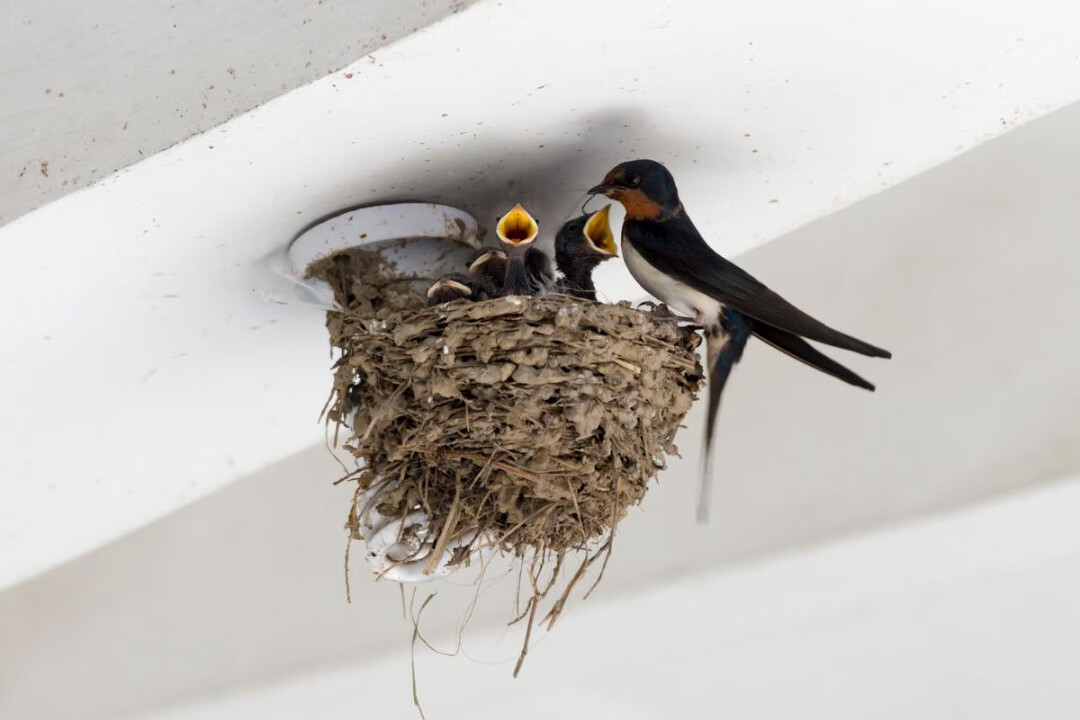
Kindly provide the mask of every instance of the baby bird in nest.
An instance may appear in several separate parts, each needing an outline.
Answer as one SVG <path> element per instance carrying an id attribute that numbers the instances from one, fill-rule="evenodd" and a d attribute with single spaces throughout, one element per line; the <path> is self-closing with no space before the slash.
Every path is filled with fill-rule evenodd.
<path id="1" fill-rule="evenodd" d="M 489 298 L 498 297 L 501 292 L 505 278 L 507 266 L 507 255 L 503 250 L 487 247 L 482 247 L 469 258 L 468 274 L 474 285 L 478 290 L 481 298 Z"/>
<path id="2" fill-rule="evenodd" d="M 617 256 L 617 250 L 609 221 L 610 203 L 597 212 L 580 216 L 565 223 L 555 236 L 555 262 L 562 276 L 557 283 L 557 292 L 589 300 L 596 301 L 596 292 L 592 277 L 593 270 L 602 262 Z"/>
<path id="3" fill-rule="evenodd" d="M 536 295 L 545 293 L 554 286 L 555 276 L 549 257 L 532 244 L 538 231 L 538 224 L 519 204 L 498 222 L 497 229 L 501 242 L 501 248 L 483 247 L 474 252 L 468 259 L 468 274 L 477 292 L 477 299 L 496 298 L 507 294 L 516 295 Z M 505 292 L 511 256 L 519 256 L 524 267 L 525 281 L 521 281 L 520 275 L 511 278 L 511 292 Z"/>
<path id="4" fill-rule="evenodd" d="M 427 291 L 427 305 L 431 306 L 454 301 L 459 299 L 476 300 L 476 295 L 473 284 L 469 277 L 459 274 L 449 274 L 436 281 Z"/>
<path id="5" fill-rule="evenodd" d="M 539 232 L 538 222 L 518 203 L 514 208 L 499 219 L 496 228 L 496 233 L 502 244 L 507 260 L 505 275 L 499 296 L 524 295 L 532 296 L 544 293 L 553 279 L 550 263 L 546 255 L 532 246 Z"/>

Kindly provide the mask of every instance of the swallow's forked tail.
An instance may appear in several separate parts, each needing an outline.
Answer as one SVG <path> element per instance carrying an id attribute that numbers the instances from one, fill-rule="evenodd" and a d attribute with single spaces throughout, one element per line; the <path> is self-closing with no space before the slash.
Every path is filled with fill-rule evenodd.
<path id="1" fill-rule="evenodd" d="M 872 391 L 875 389 L 874 385 L 834 360 L 820 352 L 801 337 L 769 325 L 756 323 L 753 328 L 753 334 L 775 348 L 815 369 L 852 385 Z"/>

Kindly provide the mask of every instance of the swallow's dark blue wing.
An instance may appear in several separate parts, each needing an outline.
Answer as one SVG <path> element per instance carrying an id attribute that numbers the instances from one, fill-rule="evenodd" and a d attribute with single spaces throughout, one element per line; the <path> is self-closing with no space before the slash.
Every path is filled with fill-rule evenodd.
<path id="1" fill-rule="evenodd" d="M 624 233 L 642 257 L 660 271 L 742 313 L 760 323 L 771 325 L 785 332 L 869 356 L 889 358 L 891 353 L 833 329 L 798 309 L 752 276 L 711 249 L 688 218 L 684 216 L 661 222 L 628 222 L 624 227 Z"/>

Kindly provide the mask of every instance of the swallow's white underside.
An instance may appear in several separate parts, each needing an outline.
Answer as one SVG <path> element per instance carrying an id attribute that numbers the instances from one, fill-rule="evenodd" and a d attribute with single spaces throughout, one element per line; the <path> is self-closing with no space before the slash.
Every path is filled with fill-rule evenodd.
<path id="1" fill-rule="evenodd" d="M 642 287 L 659 300 L 679 312 L 694 317 L 704 325 L 720 317 L 723 304 L 715 299 L 663 273 L 640 255 L 629 241 L 623 236 L 621 246 L 624 260 L 631 274 Z"/>

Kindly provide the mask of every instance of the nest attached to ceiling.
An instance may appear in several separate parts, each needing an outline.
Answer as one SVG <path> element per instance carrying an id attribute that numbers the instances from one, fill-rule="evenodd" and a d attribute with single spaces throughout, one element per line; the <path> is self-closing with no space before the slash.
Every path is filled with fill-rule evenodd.
<path id="1" fill-rule="evenodd" d="M 422 296 L 401 283 L 388 280 L 376 255 L 355 254 L 326 261 L 311 274 L 329 281 L 343 310 L 327 313 L 331 344 L 340 351 L 327 417 L 351 434 L 344 446 L 362 462 L 354 477 L 361 492 L 382 479 L 395 478 L 400 481 L 379 499 L 378 511 L 388 517 L 423 510 L 432 520 L 432 532 L 443 541 L 473 532 L 507 553 L 563 556 L 607 535 L 631 506 L 641 502 L 649 482 L 665 465 L 665 456 L 676 453 L 674 439 L 704 380 L 697 354 L 699 334 L 624 303 L 602 304 L 564 296 L 509 297 L 424 307 Z"/>

